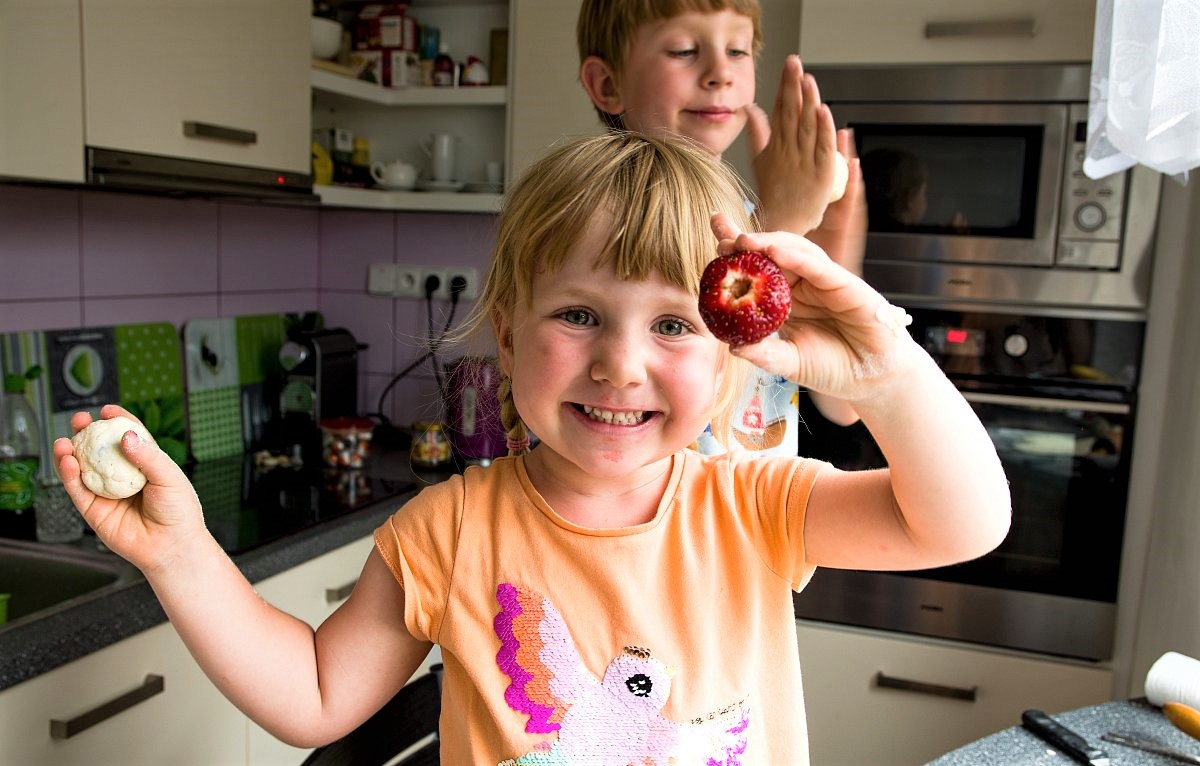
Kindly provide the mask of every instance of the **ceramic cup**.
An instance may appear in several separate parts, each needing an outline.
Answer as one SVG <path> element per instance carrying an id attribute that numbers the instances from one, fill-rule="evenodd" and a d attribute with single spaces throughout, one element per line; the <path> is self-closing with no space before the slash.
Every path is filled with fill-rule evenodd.
<path id="1" fill-rule="evenodd" d="M 497 160 L 493 160 L 486 163 L 485 167 L 486 179 L 488 183 L 497 185 L 503 183 L 503 163 Z"/>
<path id="2" fill-rule="evenodd" d="M 412 165 L 399 160 L 395 160 L 387 163 L 377 161 L 371 165 L 371 176 L 379 185 L 390 188 L 412 188 L 415 184 L 417 176 L 417 169 Z"/>
<path id="3" fill-rule="evenodd" d="M 455 177 L 456 145 L 457 139 L 455 135 L 447 133 L 437 133 L 429 136 L 423 144 L 423 149 L 430 159 L 432 176 L 435 181 L 444 182 L 454 181 Z"/>

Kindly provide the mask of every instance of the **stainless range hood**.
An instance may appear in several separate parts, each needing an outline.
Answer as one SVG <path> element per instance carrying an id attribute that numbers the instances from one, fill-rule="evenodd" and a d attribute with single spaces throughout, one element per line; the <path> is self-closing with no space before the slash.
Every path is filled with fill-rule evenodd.
<path id="1" fill-rule="evenodd" d="M 88 183 L 113 189 L 157 193 L 175 196 L 198 196 L 231 197 L 262 201 L 289 202 L 300 204 L 319 204 L 319 198 L 312 193 L 312 175 L 285 171 L 176 158 L 89 146 L 86 153 Z"/>

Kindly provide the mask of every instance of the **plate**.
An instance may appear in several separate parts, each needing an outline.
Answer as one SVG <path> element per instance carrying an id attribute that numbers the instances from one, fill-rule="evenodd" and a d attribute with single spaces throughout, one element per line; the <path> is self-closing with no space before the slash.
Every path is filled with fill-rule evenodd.
<path id="1" fill-rule="evenodd" d="M 503 184 L 499 183 L 494 183 L 481 182 L 477 183 L 469 183 L 464 187 L 464 191 L 470 193 L 483 193 L 498 194 L 503 192 Z"/>
<path id="2" fill-rule="evenodd" d="M 415 184 L 401 185 L 395 185 L 381 184 L 377 183 L 376 188 L 386 191 L 410 191 L 414 189 Z"/>
<path id="3" fill-rule="evenodd" d="M 418 182 L 417 189 L 425 191 L 432 191 L 455 192 L 462 190 L 464 186 L 464 182 L 453 181 L 422 180 Z"/>

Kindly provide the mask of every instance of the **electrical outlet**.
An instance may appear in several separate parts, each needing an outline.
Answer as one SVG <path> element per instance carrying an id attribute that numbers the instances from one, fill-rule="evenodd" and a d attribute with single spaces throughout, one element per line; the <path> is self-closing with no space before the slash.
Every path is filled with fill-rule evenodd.
<path id="1" fill-rule="evenodd" d="M 393 296 L 396 289 L 396 265 L 389 262 L 379 262 L 370 264 L 368 276 L 368 293 L 372 295 Z"/>
<path id="2" fill-rule="evenodd" d="M 421 266 L 384 264 L 372 264 L 369 280 L 376 280 L 375 270 L 376 266 L 390 266 L 395 271 L 391 281 L 393 287 L 390 293 L 376 293 L 373 289 L 369 290 L 374 294 L 389 294 L 397 298 L 424 299 L 426 278 L 436 276 L 438 280 L 438 285 L 432 296 L 433 300 L 448 302 L 451 300 L 450 281 L 458 275 L 466 281 L 466 286 L 459 296 L 460 302 L 474 300 L 478 297 L 479 287 L 479 279 L 478 268 L 468 267 Z"/>
<path id="3" fill-rule="evenodd" d="M 397 298 L 424 298 L 423 287 L 424 283 L 422 275 L 423 267 L 400 264 L 396 268 L 395 286 L 392 295 Z"/>
<path id="4" fill-rule="evenodd" d="M 425 295 L 425 286 L 426 280 L 430 277 L 436 277 L 438 281 L 437 286 L 433 292 L 432 297 L 433 300 L 445 300 L 448 294 L 447 289 L 448 280 L 447 277 L 447 269 L 443 267 L 426 266 L 421 268 L 420 287 L 421 285 L 420 297 L 423 299 Z"/>
<path id="5" fill-rule="evenodd" d="M 479 278 L 478 269 L 471 267 L 449 267 L 447 271 L 447 279 L 445 285 L 445 300 L 450 300 L 450 282 L 456 277 L 462 277 L 467 285 L 459 295 L 459 301 L 472 301 L 477 299 L 479 290 Z"/>

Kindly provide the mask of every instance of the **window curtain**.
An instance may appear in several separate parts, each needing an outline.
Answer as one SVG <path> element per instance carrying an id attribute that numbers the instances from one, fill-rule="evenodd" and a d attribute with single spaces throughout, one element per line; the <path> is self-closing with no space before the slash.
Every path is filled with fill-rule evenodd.
<path id="1" fill-rule="evenodd" d="M 1200 166 L 1200 0 L 1097 0 L 1091 76 L 1087 148 L 1083 171 L 1091 178 L 1100 178 L 1140 163 L 1185 183 L 1190 169 Z"/>

